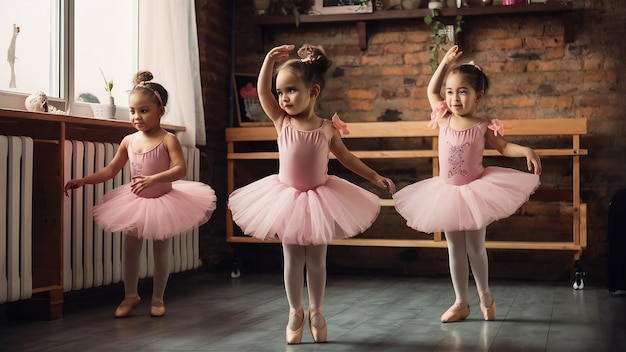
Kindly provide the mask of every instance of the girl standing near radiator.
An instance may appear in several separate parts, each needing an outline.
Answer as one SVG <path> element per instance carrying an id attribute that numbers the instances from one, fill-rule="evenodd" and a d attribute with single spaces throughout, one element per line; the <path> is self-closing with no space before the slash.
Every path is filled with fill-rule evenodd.
<path id="1" fill-rule="evenodd" d="M 290 53 L 295 49 L 294 45 L 283 45 L 271 49 L 265 57 L 258 79 L 258 95 L 264 111 L 273 122 L 278 135 L 279 163 L 279 175 L 271 175 L 236 190 L 229 196 L 229 206 L 234 220 L 245 233 L 262 240 L 278 237 L 282 243 L 284 258 L 284 284 L 290 309 L 288 324 L 286 328 L 286 343 L 297 344 L 301 342 L 305 318 L 302 302 L 305 268 L 309 300 L 308 319 L 314 342 L 327 342 L 327 325 L 322 313 L 322 302 L 326 285 L 326 263 L 327 244 L 333 240 L 355 236 L 370 227 L 380 211 L 379 197 L 374 194 L 338 177 L 327 174 L 329 155 L 330 150 L 345 167 L 376 185 L 393 193 L 396 187 L 391 180 L 381 176 L 352 154 L 342 142 L 339 131 L 347 132 L 346 126 L 334 115 L 332 122 L 317 115 L 313 109 L 324 86 L 324 75 L 331 64 L 321 47 L 305 45 L 298 50 L 299 59 L 289 59 Z M 271 91 L 274 64 L 284 61 L 276 70 L 275 82 L 278 102 Z"/>
<path id="2" fill-rule="evenodd" d="M 152 317 L 160 317 L 166 314 L 163 299 L 170 271 L 169 265 L 172 237 L 208 221 L 216 206 L 216 196 L 212 188 L 200 182 L 181 180 L 186 174 L 186 165 L 180 144 L 176 136 L 164 130 L 160 124 L 168 99 L 168 93 L 162 85 L 151 81 L 153 77 L 149 71 L 139 71 L 134 78 L 135 87 L 131 90 L 129 97 L 130 121 L 137 131 L 123 138 L 114 157 L 106 167 L 84 178 L 68 180 L 63 190 L 68 197 L 68 191 L 85 185 L 101 183 L 111 179 L 130 161 L 131 182 L 113 190 L 104 196 L 103 201 L 94 207 L 94 218 L 107 232 L 123 231 L 123 272 L 125 297 L 114 313 L 117 318 L 126 317 L 141 301 L 138 292 L 138 284 L 142 246 L 145 238 L 153 240 L 154 257 L 153 289 L 150 313 Z"/>
<path id="3" fill-rule="evenodd" d="M 538 187 L 541 164 L 538 155 L 530 148 L 507 142 L 502 136 L 503 126 L 498 120 L 489 120 L 475 114 L 478 104 L 483 98 L 488 87 L 488 80 L 482 69 L 472 62 L 452 67 L 462 52 L 454 45 L 446 54 L 430 80 L 427 95 L 432 108 L 431 123 L 432 128 L 439 127 L 439 176 L 408 185 L 393 195 L 396 209 L 407 221 L 407 225 L 419 231 L 426 232 L 444 231 L 448 247 L 450 271 L 456 298 L 455 302 L 441 317 L 441 322 L 451 322 L 463 320 L 470 314 L 468 294 L 469 273 L 468 258 L 476 284 L 480 301 L 479 305 L 485 320 L 495 320 L 496 306 L 488 284 L 488 261 L 485 244 L 486 226 L 493 221 L 510 216 L 521 206 Z M 506 157 L 526 157 L 528 170 L 535 174 L 501 167 L 483 167 L 482 160 L 485 141 Z M 444 88 L 444 97 L 440 96 L 442 84 Z"/>

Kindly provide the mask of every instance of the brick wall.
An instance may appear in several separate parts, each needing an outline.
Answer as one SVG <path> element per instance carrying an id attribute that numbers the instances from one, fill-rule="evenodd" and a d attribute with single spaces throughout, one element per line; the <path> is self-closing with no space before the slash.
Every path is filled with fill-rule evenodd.
<path id="1" fill-rule="evenodd" d="M 228 125 L 230 89 L 229 73 L 231 60 L 231 1 L 225 0 L 195 0 L 197 22 L 204 110 L 207 139 L 207 146 L 201 146 L 201 179 L 215 189 L 218 200 L 218 206 L 209 222 L 200 228 L 200 254 L 204 263 L 208 266 L 221 262 L 225 258 L 230 257 L 225 241 L 225 202 L 227 198 L 226 185 L 226 148 L 224 140 L 224 129 Z"/>
<path id="2" fill-rule="evenodd" d="M 583 255 L 590 279 L 603 280 L 607 247 L 607 210 L 611 195 L 618 189 L 626 186 L 625 141 L 625 64 L 626 5 L 623 0 L 575 1 L 574 26 L 575 40 L 564 44 L 562 18 L 555 14 L 544 14 L 468 17 L 464 18 L 464 60 L 473 60 L 484 68 L 491 81 L 491 87 L 482 105 L 482 114 L 499 118 L 530 118 L 587 117 L 590 134 L 582 139 L 582 147 L 589 149 L 589 156 L 582 158 L 582 198 L 588 205 L 588 227 L 589 247 Z M 359 50 L 355 24 L 304 25 L 297 29 L 292 24 L 265 31 L 266 50 L 275 45 L 290 43 L 297 46 L 306 43 L 323 45 L 335 63 L 317 109 L 320 116 L 329 116 L 336 110 L 345 121 L 375 121 L 398 117 L 403 120 L 425 120 L 429 118 L 429 106 L 424 92 L 430 76 L 427 27 L 419 19 L 382 22 L 368 25 L 368 49 L 364 51 Z M 418 249 L 330 247 L 329 254 L 329 270 L 376 271 L 427 274 L 447 273 L 446 250 Z M 489 251 L 493 276 L 555 279 L 567 277 L 570 254 L 502 251 Z M 524 217 L 488 227 L 489 237 L 526 238 L 540 234 L 553 239 L 568 234 L 572 225 L 548 215 L 554 211 L 539 205 L 526 208 Z M 242 18 L 251 12 L 250 1 L 240 0 L 235 9 L 239 20 L 234 26 L 235 72 L 257 73 L 265 52 L 257 52 L 259 33 Z M 210 83 L 205 89 L 205 106 L 213 105 L 207 112 L 208 129 L 215 131 L 225 123 L 220 113 L 213 121 L 209 113 L 224 112 L 225 91 L 218 92 L 223 86 Z M 545 160 L 543 185 L 569 184 L 572 170 L 557 162 Z M 416 179 L 415 170 L 383 162 L 371 166 L 393 177 L 401 186 Z M 402 232 L 403 221 L 392 221 L 393 214 L 383 214 L 385 227 L 390 232 Z M 212 154 L 217 166 L 207 168 L 212 172 L 223 172 L 222 156 L 215 154 L 225 148 L 216 141 Z M 254 246 L 255 253 L 267 250 L 278 268 L 280 264 L 279 251 L 273 246 Z M 196 1 L 208 11 L 213 6 L 226 13 L 226 6 L 207 1 Z M 224 28 L 198 24 L 208 38 L 212 29 L 223 35 Z M 200 13 L 225 26 L 228 16 Z M 220 67 L 217 71 L 203 74 L 203 83 L 225 73 Z M 222 55 L 228 55 L 228 49 L 205 43 L 205 56 L 211 47 Z M 504 160 L 497 163 L 521 168 L 524 162 Z M 536 141 L 531 139 L 517 141 L 532 146 Z M 203 58 L 203 64 L 214 59 L 212 53 Z M 219 233 L 224 222 L 212 230 Z M 223 186 L 222 175 L 214 178 Z M 214 42 L 229 46 L 223 39 Z"/>

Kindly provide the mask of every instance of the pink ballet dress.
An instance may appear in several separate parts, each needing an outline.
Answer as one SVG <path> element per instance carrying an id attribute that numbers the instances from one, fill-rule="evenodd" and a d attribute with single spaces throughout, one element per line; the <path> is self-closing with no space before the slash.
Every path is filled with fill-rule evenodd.
<path id="1" fill-rule="evenodd" d="M 422 232 L 477 230 L 485 227 L 492 222 L 510 216 L 526 202 L 539 185 L 539 176 L 534 174 L 513 169 L 500 167 L 483 167 L 483 152 L 485 144 L 485 133 L 502 133 L 502 126 L 498 120 L 489 121 L 484 119 L 469 129 L 461 131 L 454 130 L 449 126 L 450 116 L 443 101 L 443 113 L 439 112 L 442 117 L 439 121 L 439 161 L 440 175 L 408 185 L 393 195 L 396 210 L 406 220 L 409 227 Z"/>
<path id="2" fill-rule="evenodd" d="M 335 130 L 334 124 L 340 129 L 338 118 L 334 121 L 324 120 L 320 128 L 310 131 L 302 131 L 295 129 L 287 118 L 277 139 L 279 152 L 279 174 L 271 175 L 240 188 L 231 193 L 228 204 L 233 216 L 233 220 L 246 234 L 261 240 L 267 240 L 277 237 L 285 244 L 310 245 L 326 244 L 336 239 L 352 237 L 364 231 L 372 225 L 381 210 L 378 196 L 341 178 L 327 174 L 331 138 Z"/>
<path id="3" fill-rule="evenodd" d="M 137 232 L 137 237 L 158 240 L 162 240 L 175 236 L 207 221 L 211 216 L 216 207 L 216 198 L 214 190 L 207 185 L 199 182 L 182 180 L 168 183 L 158 183 L 136 194 L 131 191 L 131 183 L 126 184 L 111 191 L 104 196 L 102 202 L 94 207 L 93 212 L 95 221 L 107 231 Z M 146 153 L 135 153 L 132 148 L 132 137 L 128 147 L 128 154 L 132 178 L 143 175 L 148 176 L 167 170 L 171 167 L 170 160 L 166 145 L 163 141 Z"/>

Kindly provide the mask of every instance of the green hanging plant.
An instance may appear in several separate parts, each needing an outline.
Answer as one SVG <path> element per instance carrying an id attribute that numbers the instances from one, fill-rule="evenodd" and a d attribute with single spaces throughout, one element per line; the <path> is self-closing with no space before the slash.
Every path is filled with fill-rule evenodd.
<path id="1" fill-rule="evenodd" d="M 299 28 L 300 20 L 300 14 L 299 5 L 297 0 L 279 0 L 279 7 L 281 11 L 284 15 L 288 15 L 290 11 L 293 15 L 295 20 L 295 26 Z"/>
<path id="2" fill-rule="evenodd" d="M 454 44 L 454 39 L 458 34 L 462 32 L 462 16 L 458 14 L 455 18 L 455 23 L 453 28 L 452 39 L 448 30 L 448 26 L 439 20 L 439 13 L 436 9 L 432 9 L 431 15 L 424 16 L 424 23 L 431 27 L 430 43 L 429 50 L 431 54 L 431 58 L 429 61 L 429 65 L 432 71 L 435 71 L 439 63 L 439 55 L 442 50 L 442 46 L 448 44 Z"/>

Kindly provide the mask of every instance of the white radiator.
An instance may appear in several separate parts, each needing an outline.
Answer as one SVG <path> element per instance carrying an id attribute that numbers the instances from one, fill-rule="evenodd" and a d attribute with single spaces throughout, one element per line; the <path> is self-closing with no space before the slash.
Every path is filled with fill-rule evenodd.
<path id="1" fill-rule="evenodd" d="M 112 233 L 103 231 L 93 220 L 92 207 L 97 204 L 106 192 L 130 181 L 130 170 L 128 162 L 123 170 L 113 179 L 99 185 L 89 185 L 73 190 L 71 197 L 66 197 L 64 204 L 64 292 L 112 284 L 122 282 L 122 245 L 123 237 L 121 232 Z M 64 167 L 65 183 L 71 178 L 80 178 L 99 170 L 110 162 L 118 148 L 118 144 L 75 141 L 65 141 Z M 170 271 L 174 273 L 197 268 L 201 265 L 199 258 L 199 236 L 197 227 L 192 230 L 173 238 Z M 187 180 L 199 181 L 199 149 L 182 147 L 187 164 Z M 152 277 L 153 269 L 153 251 L 151 241 L 146 240 L 143 247 L 140 274 L 140 278 Z"/>
<path id="2" fill-rule="evenodd" d="M 32 187 L 33 165 L 33 141 L 30 137 L 0 136 L 0 293 L 0 303 L 9 302 L 30 298 L 32 294 Z"/>

